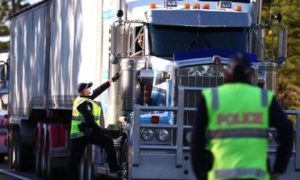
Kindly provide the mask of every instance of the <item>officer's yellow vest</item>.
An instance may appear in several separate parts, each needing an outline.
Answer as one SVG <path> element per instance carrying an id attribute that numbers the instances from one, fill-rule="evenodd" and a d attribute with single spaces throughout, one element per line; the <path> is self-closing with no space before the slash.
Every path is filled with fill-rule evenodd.
<path id="1" fill-rule="evenodd" d="M 78 125 L 85 122 L 84 119 L 83 115 L 77 110 L 77 107 L 81 104 L 86 101 L 90 102 L 92 105 L 92 113 L 94 117 L 94 119 L 99 126 L 100 128 L 100 123 L 101 109 L 99 105 L 90 99 L 89 98 L 81 97 L 77 96 L 79 97 L 76 97 L 73 103 L 72 117 L 71 126 L 70 138 L 78 138 L 84 136 L 83 132 L 80 131 Z"/>
<path id="2" fill-rule="evenodd" d="M 269 108 L 274 94 L 269 91 L 261 89 L 257 87 L 241 83 L 235 83 L 233 84 L 225 84 L 217 88 L 207 89 L 202 92 L 206 101 L 206 105 L 208 112 L 208 130 L 207 135 L 209 139 L 208 146 L 214 157 L 214 163 L 212 169 L 208 174 L 208 179 L 213 180 L 236 179 L 251 178 L 263 180 L 270 180 L 267 168 L 268 129 L 269 127 Z"/>

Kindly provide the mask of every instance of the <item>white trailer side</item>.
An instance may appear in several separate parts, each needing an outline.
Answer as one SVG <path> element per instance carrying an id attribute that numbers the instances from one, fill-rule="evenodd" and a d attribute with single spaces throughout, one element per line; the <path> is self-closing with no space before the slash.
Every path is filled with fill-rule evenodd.
<path id="1" fill-rule="evenodd" d="M 47 30 L 46 25 L 46 10 L 47 6 L 33 8 L 32 10 L 11 19 L 11 47 L 10 52 L 11 56 L 10 63 L 10 77 L 9 108 L 10 122 L 13 123 L 19 119 L 17 118 L 28 118 L 30 110 L 32 109 L 32 104 L 36 104 L 36 108 L 45 108 L 45 104 L 43 100 L 45 93 L 45 83 L 44 79 L 45 75 L 46 35 Z"/>
<path id="2" fill-rule="evenodd" d="M 49 88 L 48 92 L 49 100 L 49 109 L 72 109 L 72 101 L 77 93 L 77 84 L 80 82 L 93 82 L 95 87 L 100 84 L 101 74 L 101 56 L 98 52 L 101 44 L 99 40 L 101 36 L 99 16 L 100 1 L 92 1 L 88 2 L 78 1 L 52 1 L 51 18 L 51 32 L 50 55 Z"/>
<path id="3" fill-rule="evenodd" d="M 66 157 L 68 153 L 68 128 L 71 118 L 72 103 L 74 98 L 77 94 L 77 84 L 80 82 L 93 82 L 95 87 L 108 80 L 108 52 L 109 48 L 108 43 L 109 39 L 108 24 L 104 35 L 102 16 L 103 1 L 89 1 L 79 0 L 75 1 L 61 0 L 45 0 L 37 4 L 29 7 L 13 15 L 11 19 L 11 44 L 10 75 L 11 79 L 9 97 L 10 102 L 9 107 L 9 143 L 11 148 L 9 150 L 9 162 L 12 168 L 21 169 L 30 165 L 28 163 L 35 155 L 35 164 L 37 174 L 48 176 L 55 163 L 46 163 L 56 158 L 57 154 L 62 157 Z M 107 43 L 103 43 L 103 39 L 107 40 Z M 106 103 L 108 98 L 103 98 Z M 52 155 L 46 154 L 50 151 Z M 111 0 L 110 4 L 115 4 Z M 104 108 L 104 112 L 108 111 Z"/>

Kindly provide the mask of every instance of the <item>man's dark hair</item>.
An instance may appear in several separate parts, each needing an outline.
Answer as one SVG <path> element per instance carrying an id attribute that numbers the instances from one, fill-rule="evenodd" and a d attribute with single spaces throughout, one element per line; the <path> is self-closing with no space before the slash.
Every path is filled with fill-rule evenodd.
<path id="1" fill-rule="evenodd" d="M 229 77 L 230 75 L 229 82 L 245 82 L 250 83 L 250 77 L 252 69 L 251 68 L 251 64 L 249 60 L 244 54 L 240 53 L 239 53 L 231 56 L 227 70 Z"/>

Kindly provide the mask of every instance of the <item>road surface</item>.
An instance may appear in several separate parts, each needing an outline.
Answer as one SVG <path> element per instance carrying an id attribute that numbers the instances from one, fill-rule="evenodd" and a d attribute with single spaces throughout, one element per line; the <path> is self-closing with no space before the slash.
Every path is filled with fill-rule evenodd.
<path id="1" fill-rule="evenodd" d="M 27 172 L 17 172 L 9 168 L 7 164 L 1 164 L 0 167 L 0 180 L 41 180 L 41 179 L 36 177 L 33 173 Z"/>
<path id="2" fill-rule="evenodd" d="M 33 172 L 16 172 L 15 170 L 9 169 L 7 162 L 2 163 L 4 164 L 0 164 L 0 180 L 42 180 L 42 179 L 37 177 Z M 300 178 L 300 172 L 295 172 L 294 169 L 294 158 L 291 158 L 287 172 L 285 175 L 281 176 L 279 180 L 299 180 Z M 274 158 L 271 157 L 271 163 L 274 163 Z M 60 177 L 58 177 L 54 179 L 63 179 Z M 110 178 L 106 178 L 106 180 L 111 179 L 109 180 L 113 180 Z"/>

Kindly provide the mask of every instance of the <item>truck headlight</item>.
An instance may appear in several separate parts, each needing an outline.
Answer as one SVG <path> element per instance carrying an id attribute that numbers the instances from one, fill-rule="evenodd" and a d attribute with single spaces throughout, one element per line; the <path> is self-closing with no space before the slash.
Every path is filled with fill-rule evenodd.
<path id="1" fill-rule="evenodd" d="M 152 141 L 154 137 L 154 133 L 153 130 L 145 128 L 144 127 L 141 131 L 141 136 L 144 141 Z"/>
<path id="2" fill-rule="evenodd" d="M 165 129 L 159 129 L 158 131 L 157 129 L 157 134 L 156 135 L 158 140 L 163 142 L 168 140 L 169 138 L 169 131 L 168 131 Z"/>

